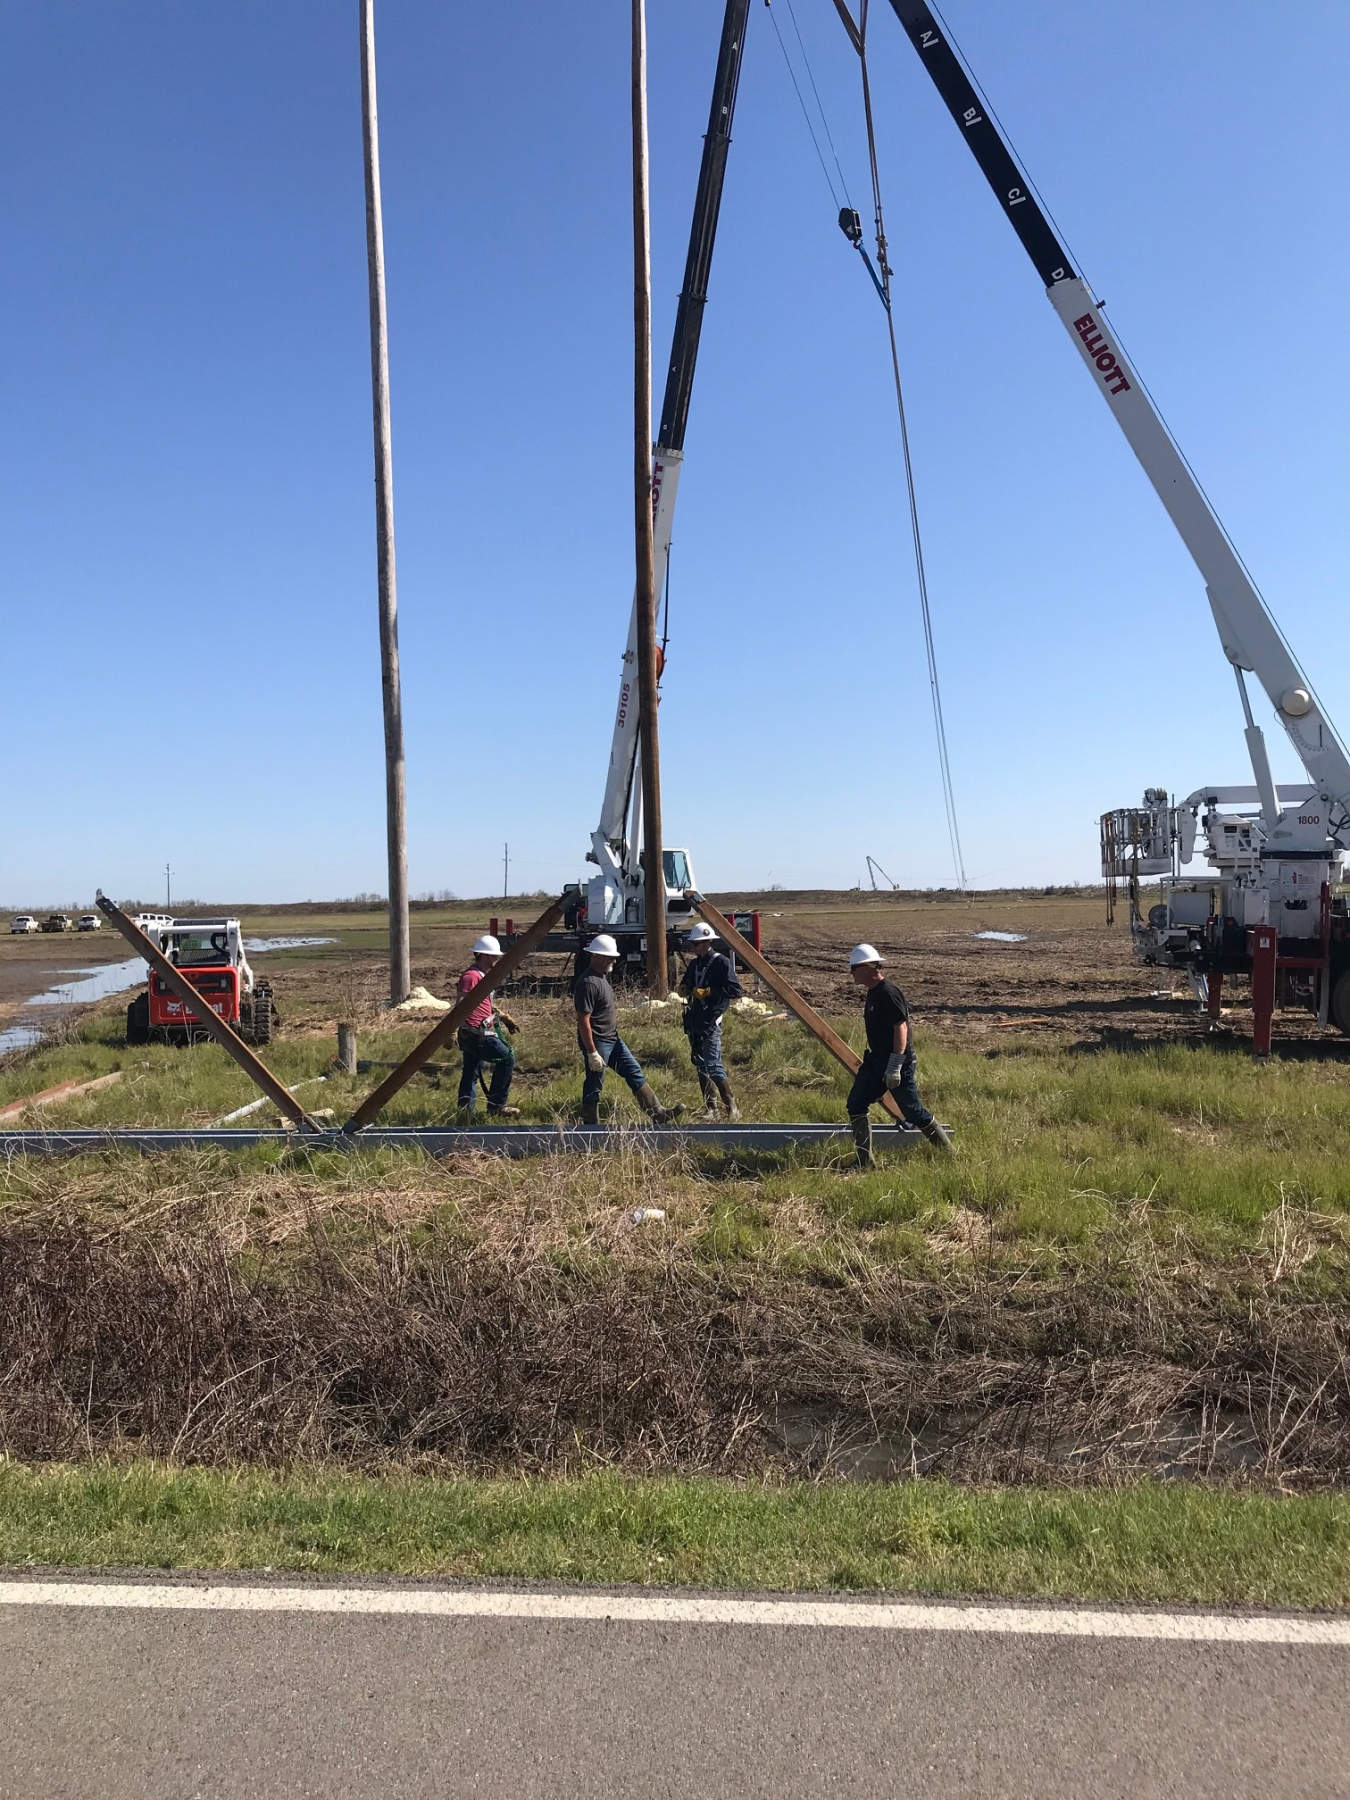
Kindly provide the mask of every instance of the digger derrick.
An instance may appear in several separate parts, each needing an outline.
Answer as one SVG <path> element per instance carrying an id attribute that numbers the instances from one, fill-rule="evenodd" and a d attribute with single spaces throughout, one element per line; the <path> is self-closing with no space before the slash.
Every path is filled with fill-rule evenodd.
<path id="1" fill-rule="evenodd" d="M 1161 789 L 1148 789 L 1142 807 L 1115 809 L 1101 820 L 1102 864 L 1111 912 L 1122 880 L 1130 885 L 1131 925 L 1139 952 L 1148 961 L 1186 968 L 1214 1014 L 1224 978 L 1238 973 L 1251 979 L 1257 1052 L 1269 1052 L 1271 1013 L 1281 999 L 1312 1007 L 1319 1019 L 1350 1033 L 1350 919 L 1338 894 L 1350 820 L 1350 757 L 1217 516 L 1085 282 L 1076 269 L 927 0 L 889 0 L 904 30 L 1046 288 L 1049 300 L 1200 572 L 1224 655 L 1234 669 L 1255 783 L 1253 790 L 1200 790 L 1174 809 Z M 1257 678 L 1308 775 L 1308 785 L 1277 791 L 1245 683 L 1247 672 Z M 1141 918 L 1140 880 L 1160 876 L 1160 900 Z M 1210 874 L 1182 874 L 1201 833 Z"/>

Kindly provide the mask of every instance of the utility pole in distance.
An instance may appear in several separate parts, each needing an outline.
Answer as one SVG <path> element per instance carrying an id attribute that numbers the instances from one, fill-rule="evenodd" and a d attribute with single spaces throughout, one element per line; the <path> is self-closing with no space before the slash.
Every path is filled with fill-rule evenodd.
<path id="1" fill-rule="evenodd" d="M 371 345 L 377 540 L 379 623 L 385 747 L 391 1004 L 400 1004 L 411 991 L 406 838 L 406 786 L 399 669 L 386 295 L 380 178 L 373 0 L 360 0 L 363 135 Z"/>
<path id="2" fill-rule="evenodd" d="M 643 815 L 647 985 L 650 993 L 664 997 L 668 989 L 665 926 L 665 903 L 657 716 L 657 663 L 652 476 L 651 355 L 651 301 L 645 0 L 632 0 L 632 91 L 635 386 L 635 514 L 639 727 Z"/>

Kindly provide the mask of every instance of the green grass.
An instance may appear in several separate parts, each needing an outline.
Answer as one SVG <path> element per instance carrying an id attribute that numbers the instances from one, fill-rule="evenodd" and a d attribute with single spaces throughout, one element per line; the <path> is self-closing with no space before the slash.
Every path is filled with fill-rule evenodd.
<path id="1" fill-rule="evenodd" d="M 910 1593 L 1070 1596 L 1089 1600 L 1342 1607 L 1350 1604 L 1350 1500 L 1340 1497 L 1277 1498 L 1181 1486 L 1140 1485 L 1109 1492 L 979 1491 L 939 1483 L 745 1486 L 708 1479 L 636 1479 L 608 1473 L 576 1480 L 368 1478 L 321 1470 L 280 1475 L 180 1469 L 145 1463 L 34 1467 L 0 1463 L 0 1566 L 44 1565 L 535 1578 L 780 1590 L 885 1590 Z"/>
<path id="2" fill-rule="evenodd" d="M 922 1147 L 901 1155 L 891 1134 L 877 1125 L 882 1167 L 862 1177 L 845 1155 L 787 1155 L 750 1164 L 712 1155 L 644 1167 L 644 1200 L 669 1206 L 675 1224 L 701 1232 L 710 1259 L 857 1258 L 891 1263 L 950 1258 L 978 1240 L 985 1254 L 1078 1260 L 1130 1237 L 1168 1257 L 1269 1259 L 1280 1275 L 1333 1294 L 1350 1272 L 1350 1070 L 1338 1063 L 1256 1063 L 1212 1047 L 1163 1046 L 1143 1053 L 1014 1051 L 989 1055 L 921 1045 L 920 1074 L 926 1099 L 958 1130 L 958 1155 L 943 1160 Z M 75 1041 L 41 1050 L 0 1069 L 0 1102 L 66 1080 L 123 1069 L 119 1085 L 42 1112 L 51 1125 L 207 1123 L 256 1097 L 246 1077 L 215 1047 L 126 1049 L 116 1015 L 96 1014 Z M 844 1072 L 794 1024 L 731 1019 L 725 1031 L 729 1064 L 748 1118 L 842 1121 L 846 1088 Z M 565 1004 L 517 1002 L 523 1024 L 516 1094 L 525 1121 L 575 1118 L 581 1077 Z M 331 1072 L 299 1097 L 342 1121 L 375 1078 L 336 1075 L 326 1037 L 280 1037 L 266 1057 L 287 1084 Z M 698 1107 L 685 1042 L 673 1020 L 628 1013 L 622 1025 L 663 1097 Z M 389 1124 L 442 1123 L 455 1118 L 455 1076 L 436 1086 L 419 1077 L 383 1115 Z M 364 1180 L 381 1187 L 364 1159 L 326 1158 L 313 1165 L 312 1181 L 355 1195 Z M 0 1205 L 14 1205 L 62 1180 L 15 1164 L 0 1172 Z M 424 1024 L 362 1034 L 361 1054 L 395 1060 L 418 1039 Z M 497 1205 L 542 1185 L 539 1173 L 516 1167 L 478 1177 Z M 123 1157 L 111 1189 L 152 1191 L 166 1182 L 162 1169 Z M 611 1079 L 605 1101 L 613 1124 L 637 1120 L 628 1092 Z M 175 1184 L 189 1186 L 220 1160 L 184 1157 L 173 1164 Z M 437 1185 L 416 1155 L 409 1155 L 408 1180 Z M 247 1160 L 295 1165 L 292 1153 L 273 1150 Z M 619 1206 L 624 1198 L 608 1177 L 596 1185 Z M 77 1185 L 88 1191 L 92 1164 L 84 1163 Z M 265 1106 L 249 1122 L 270 1122 Z"/>

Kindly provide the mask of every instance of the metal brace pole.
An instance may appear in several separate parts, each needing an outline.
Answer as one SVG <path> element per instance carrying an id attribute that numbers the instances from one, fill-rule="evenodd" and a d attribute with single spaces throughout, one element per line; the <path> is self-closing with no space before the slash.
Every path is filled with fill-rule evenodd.
<path id="1" fill-rule="evenodd" d="M 699 914 L 795 1015 L 828 1051 L 853 1075 L 861 1068 L 861 1058 L 828 1024 L 824 1019 L 763 957 L 736 929 L 732 923 L 696 891 L 691 889 L 685 895 Z M 896 1119 L 903 1122 L 903 1113 L 889 1090 L 883 1094 L 881 1105 Z"/>
<path id="2" fill-rule="evenodd" d="M 262 1091 L 303 1132 L 319 1133 L 320 1128 L 232 1028 L 212 1010 L 203 997 L 131 918 L 100 891 L 96 898 L 97 907 L 131 946 L 167 984 L 206 1032 L 224 1049 Z"/>
<path id="3" fill-rule="evenodd" d="M 343 1128 L 345 1133 L 354 1134 L 363 1129 L 451 1037 L 472 1011 L 507 977 L 527 959 L 563 914 L 565 900 L 559 896 L 469 993 L 464 995 L 378 1087 L 359 1106 Z"/>

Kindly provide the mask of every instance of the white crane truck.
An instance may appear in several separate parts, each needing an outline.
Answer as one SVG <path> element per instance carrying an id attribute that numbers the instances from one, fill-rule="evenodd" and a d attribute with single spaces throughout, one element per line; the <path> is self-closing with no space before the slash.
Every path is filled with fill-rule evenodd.
<path id="1" fill-rule="evenodd" d="M 708 129 L 704 142 L 689 244 L 652 467 L 654 526 L 654 585 L 658 596 L 665 587 L 676 496 L 739 78 L 750 0 L 728 0 L 719 48 Z M 637 653 L 637 605 L 635 597 L 623 661 L 603 803 L 586 859 L 597 872 L 571 889 L 567 923 L 579 942 L 600 930 L 614 935 L 621 952 L 620 972 L 643 963 L 647 926 L 641 853 L 642 834 Z M 663 926 L 672 945 L 692 911 L 684 893 L 697 885 L 688 849 L 667 847 L 662 850 L 667 904 Z"/>
<path id="2" fill-rule="evenodd" d="M 1340 887 L 1350 818 L 1350 758 L 1215 513 L 1103 316 L 1101 305 L 1075 269 L 934 14 L 924 0 L 889 1 L 1046 287 L 1049 299 L 1200 571 L 1224 654 L 1235 672 L 1255 784 L 1202 786 L 1174 805 L 1163 788 L 1147 789 L 1142 807 L 1115 809 L 1102 819 L 1102 858 L 1109 891 L 1119 879 L 1130 885 L 1131 927 L 1142 960 L 1186 971 L 1195 992 L 1217 1018 L 1224 976 L 1245 975 L 1251 983 L 1257 1054 L 1269 1053 L 1272 1014 L 1277 1004 L 1301 1005 L 1350 1034 L 1350 919 Z M 1258 680 L 1307 773 L 1307 781 L 1276 788 L 1247 687 L 1247 673 Z M 1142 914 L 1139 882 L 1160 877 L 1160 900 Z M 1201 832 L 1209 872 L 1184 875 Z"/>

